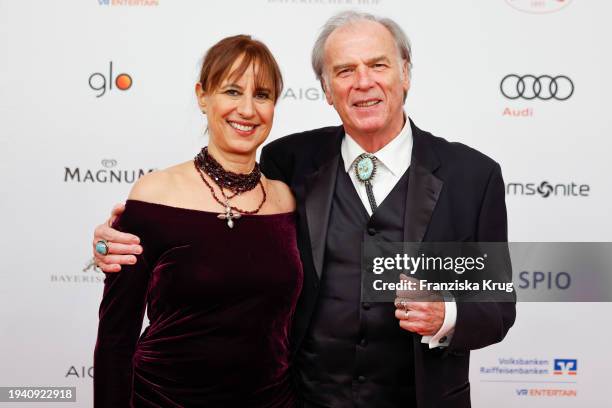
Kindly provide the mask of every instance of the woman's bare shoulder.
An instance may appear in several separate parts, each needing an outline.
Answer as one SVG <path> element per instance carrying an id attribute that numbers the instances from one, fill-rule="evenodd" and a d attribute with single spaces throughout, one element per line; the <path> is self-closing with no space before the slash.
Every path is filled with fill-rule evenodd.
<path id="1" fill-rule="evenodd" d="M 296 207 L 295 199 L 293 195 L 289 186 L 281 181 L 275 180 L 267 179 L 267 181 L 273 196 L 272 199 L 279 212 L 291 212 L 295 211 Z"/>
<path id="2" fill-rule="evenodd" d="M 187 165 L 193 166 L 192 162 L 186 162 L 168 168 L 152 172 L 140 177 L 134 185 L 129 195 L 129 199 L 162 204 L 166 204 L 178 191 L 184 183 L 187 176 Z"/>

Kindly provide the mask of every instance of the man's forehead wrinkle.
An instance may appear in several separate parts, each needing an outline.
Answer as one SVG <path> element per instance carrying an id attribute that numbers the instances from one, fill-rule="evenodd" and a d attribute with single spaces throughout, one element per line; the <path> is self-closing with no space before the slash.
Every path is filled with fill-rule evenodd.
<path id="1" fill-rule="evenodd" d="M 351 34 L 341 32 L 346 26 L 338 29 L 330 35 L 325 44 L 324 53 L 326 59 L 337 58 L 341 58 L 345 61 L 332 65 L 349 65 L 353 59 L 362 61 L 363 60 L 368 63 L 377 58 L 386 58 L 391 61 L 390 56 L 386 55 L 390 52 L 396 52 L 397 48 L 395 43 L 392 38 L 389 38 L 390 42 L 386 42 L 387 38 L 382 38 L 378 35 L 373 45 L 370 41 L 371 47 L 364 49 L 363 44 L 364 40 L 369 42 L 367 37 L 364 39 L 362 31 L 355 30 L 355 37 L 349 35 Z M 357 55 L 352 51 L 356 50 L 362 55 Z M 343 36 L 339 38 L 341 34 L 349 34 Z M 364 52 L 370 55 L 363 55 Z"/>
<path id="2" fill-rule="evenodd" d="M 385 61 L 390 62 L 390 60 L 388 56 L 384 55 L 369 58 L 364 61 L 360 57 L 358 62 L 353 62 L 340 63 L 333 66 L 332 68 L 335 72 L 341 69 L 346 68 L 354 67 L 358 65 L 358 63 L 363 61 L 366 65 L 370 65 L 376 63 L 376 62 Z"/>

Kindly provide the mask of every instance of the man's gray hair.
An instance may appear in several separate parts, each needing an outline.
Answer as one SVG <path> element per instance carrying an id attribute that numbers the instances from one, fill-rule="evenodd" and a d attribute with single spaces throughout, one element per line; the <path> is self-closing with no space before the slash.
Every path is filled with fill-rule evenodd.
<path id="1" fill-rule="evenodd" d="M 328 19 L 321 29 L 320 33 L 313 47 L 311 59 L 312 66 L 317 78 L 323 86 L 324 72 L 324 49 L 326 41 L 333 31 L 341 27 L 360 21 L 367 20 L 377 22 L 387 28 L 393 37 L 397 47 L 400 58 L 408 61 L 408 71 L 409 75 L 412 67 L 411 48 L 410 42 L 407 36 L 402 29 L 396 22 L 389 18 L 378 17 L 368 13 L 353 11 L 346 11 L 336 14 Z"/>

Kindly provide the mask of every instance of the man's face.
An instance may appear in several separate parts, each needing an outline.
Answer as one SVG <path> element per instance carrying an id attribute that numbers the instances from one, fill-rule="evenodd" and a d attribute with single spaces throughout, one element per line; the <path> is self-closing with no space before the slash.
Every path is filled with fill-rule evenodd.
<path id="1" fill-rule="evenodd" d="M 326 40 L 324 52 L 324 85 L 327 102 L 334 107 L 340 116 L 346 131 L 354 137 L 394 137 L 403 125 L 403 94 L 409 90 L 408 62 L 400 59 L 396 45 L 390 32 L 380 23 L 364 20 L 338 28 Z"/>

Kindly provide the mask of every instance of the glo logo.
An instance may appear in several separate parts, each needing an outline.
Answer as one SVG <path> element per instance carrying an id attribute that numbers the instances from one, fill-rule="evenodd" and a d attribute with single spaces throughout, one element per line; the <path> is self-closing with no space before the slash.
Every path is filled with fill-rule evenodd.
<path id="1" fill-rule="evenodd" d="M 556 375 L 577 375 L 577 359 L 554 359 L 553 374 Z"/>
<path id="2" fill-rule="evenodd" d="M 125 91 L 130 89 L 133 83 L 132 77 L 126 73 L 121 73 L 115 77 L 113 71 L 113 63 L 111 60 L 109 63 L 108 76 L 100 72 L 96 72 L 91 74 L 88 81 L 90 88 L 99 93 L 95 96 L 98 98 L 106 94 L 106 92 L 113 90 L 113 83 L 118 90 Z"/>

